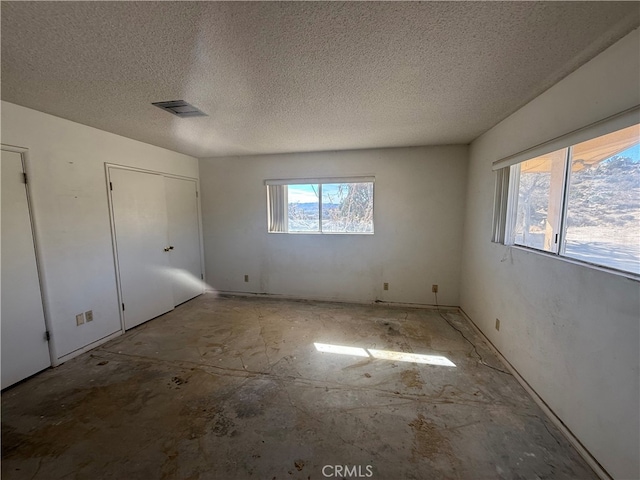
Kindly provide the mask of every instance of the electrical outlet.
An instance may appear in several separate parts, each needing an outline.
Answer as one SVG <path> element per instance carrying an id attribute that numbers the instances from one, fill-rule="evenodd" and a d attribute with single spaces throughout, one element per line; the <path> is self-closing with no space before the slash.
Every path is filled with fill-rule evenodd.
<path id="1" fill-rule="evenodd" d="M 93 321 L 93 314 L 92 310 L 88 310 L 90 311 L 86 311 L 84 315 L 85 315 L 86 322 L 90 322 Z"/>
<path id="2" fill-rule="evenodd" d="M 496 317 L 495 328 L 498 332 L 500 329 L 500 320 L 497 318 Z"/>
<path id="3" fill-rule="evenodd" d="M 433 284 L 432 287 L 432 293 L 438 293 L 438 286 L 437 284 Z"/>
<path id="4" fill-rule="evenodd" d="M 79 326 L 85 323 L 85 321 L 84 314 L 82 313 L 77 315 L 76 316 L 76 322 L 77 326 Z"/>
<path id="5" fill-rule="evenodd" d="M 244 275 L 244 282 L 249 282 L 249 275 Z"/>
<path id="6" fill-rule="evenodd" d="M 386 283 L 386 281 L 383 285 L 383 289 L 385 290 L 389 290 L 389 283 Z"/>

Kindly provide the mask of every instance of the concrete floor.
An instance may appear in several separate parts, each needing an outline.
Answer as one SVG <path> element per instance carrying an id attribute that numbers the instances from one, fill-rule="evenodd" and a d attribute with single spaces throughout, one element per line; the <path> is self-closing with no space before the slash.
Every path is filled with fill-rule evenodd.
<path id="1" fill-rule="evenodd" d="M 505 369 L 457 311 L 443 312 L 448 322 L 435 310 L 216 296 L 208 293 L 59 367 L 48 370 L 2 393 L 2 480 L 23 479 L 264 479 L 268 480 L 340 478 L 409 479 L 593 479 L 598 478 L 510 374 L 500 372 L 481 363 Z M 415 363 L 425 357 L 401 358 L 402 352 L 446 356 L 456 367 Z M 348 354 L 317 351 L 314 343 L 360 348 Z"/>

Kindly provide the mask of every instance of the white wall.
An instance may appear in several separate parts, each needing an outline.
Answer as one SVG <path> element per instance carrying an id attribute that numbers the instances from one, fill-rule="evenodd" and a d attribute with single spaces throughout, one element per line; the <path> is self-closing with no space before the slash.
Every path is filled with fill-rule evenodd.
<path id="1" fill-rule="evenodd" d="M 439 300 L 441 304 L 458 305 L 461 238 L 468 150 L 466 146 L 444 146 L 258 156 L 201 159 L 200 164 L 206 271 L 208 283 L 216 290 L 276 294 L 298 297 L 362 302 L 383 301 L 434 304 L 431 284 L 439 284 Z M 268 234 L 265 179 L 341 176 L 375 175 L 374 235 L 316 235 Z M 389 291 L 383 291 L 383 282 L 389 282 Z M 244 274 L 249 274 L 250 282 L 244 283 Z"/>
<path id="2" fill-rule="evenodd" d="M 639 361 L 640 283 L 624 277 L 523 250 L 490 243 L 494 189 L 493 161 L 602 119 L 640 103 L 640 37 L 636 30 L 473 142 L 471 146 L 464 236 L 461 293 L 461 307 L 610 474 L 619 479 L 639 479 Z M 495 318 L 501 319 L 500 332 L 494 329 Z"/>
<path id="3" fill-rule="evenodd" d="M 41 255 L 40 259 L 45 285 L 44 293 L 48 307 L 55 358 L 63 357 L 120 330 L 119 304 L 117 295 L 104 164 L 108 162 L 198 178 L 198 164 L 196 159 L 2 101 L 2 143 L 27 148 L 33 211 Z M 75 315 L 92 309 L 95 321 L 76 327 Z"/>

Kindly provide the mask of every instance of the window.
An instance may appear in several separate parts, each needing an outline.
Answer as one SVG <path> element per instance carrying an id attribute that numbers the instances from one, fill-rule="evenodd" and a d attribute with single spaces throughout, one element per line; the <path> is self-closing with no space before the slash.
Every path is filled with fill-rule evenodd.
<path id="1" fill-rule="evenodd" d="M 640 126 L 636 124 L 515 163 L 506 159 L 498 163 L 511 163 L 497 170 L 496 203 L 494 215 L 494 241 L 526 247 L 604 267 L 640 275 Z"/>
<path id="2" fill-rule="evenodd" d="M 565 161 L 568 149 L 563 149 L 544 156 L 535 158 L 510 167 L 518 180 L 518 192 L 516 214 L 514 243 L 554 253 L 558 252 L 559 231 L 561 227 L 561 212 L 562 186 L 564 177 Z"/>
<path id="3" fill-rule="evenodd" d="M 268 229 L 269 233 L 321 233 L 338 234 L 342 233 L 361 234 L 373 234 L 373 219 L 374 179 L 370 177 L 356 177 L 354 178 L 337 178 L 317 180 L 267 180 Z"/>

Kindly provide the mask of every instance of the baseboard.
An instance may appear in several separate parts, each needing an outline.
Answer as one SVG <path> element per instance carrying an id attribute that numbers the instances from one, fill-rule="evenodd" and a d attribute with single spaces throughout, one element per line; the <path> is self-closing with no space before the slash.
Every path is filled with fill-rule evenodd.
<path id="1" fill-rule="evenodd" d="M 112 339 L 117 337 L 123 334 L 123 331 L 119 330 L 81 348 L 64 355 L 56 359 L 52 363 L 52 367 L 56 367 L 64 363 L 69 360 L 89 351 L 107 342 Z"/>
<path id="2" fill-rule="evenodd" d="M 569 442 L 592 469 L 602 480 L 614 480 L 603 467 L 564 423 L 530 385 L 501 353 L 482 331 L 464 311 L 462 308 L 458 308 L 459 312 L 468 320 L 472 327 L 486 342 L 490 348 L 532 398 L 550 420 L 560 431 Z"/>
<path id="3" fill-rule="evenodd" d="M 307 301 L 331 303 L 337 303 L 361 305 L 375 305 L 393 307 L 424 309 L 435 309 L 458 311 L 459 306 L 429 304 L 411 303 L 382 301 L 380 300 L 368 301 L 344 299 L 339 299 L 328 297 L 300 296 L 285 294 L 255 293 L 249 292 L 225 291 L 213 290 L 207 290 L 207 293 L 212 293 L 222 295 L 244 297 L 257 298 L 278 299 L 296 301 L 302 302 Z"/>

